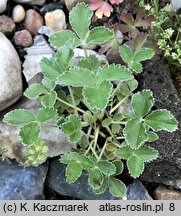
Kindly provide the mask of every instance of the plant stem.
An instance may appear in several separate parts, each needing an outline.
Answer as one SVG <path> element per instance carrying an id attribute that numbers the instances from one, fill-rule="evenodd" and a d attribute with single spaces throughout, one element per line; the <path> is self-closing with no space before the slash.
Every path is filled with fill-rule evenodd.
<path id="1" fill-rule="evenodd" d="M 72 108 L 73 108 L 75 107 L 71 104 L 59 98 L 57 98 L 57 100 L 68 106 Z M 85 111 L 77 107 L 77 110 L 82 113 L 85 113 Z"/>
<path id="2" fill-rule="evenodd" d="M 116 92 L 119 88 L 122 82 L 123 81 L 120 81 L 114 90 L 112 94 L 112 98 L 114 96 Z"/>
<path id="3" fill-rule="evenodd" d="M 87 155 L 90 150 L 92 145 L 93 145 L 94 140 L 92 140 L 89 146 L 84 154 L 85 155 Z"/>
<path id="4" fill-rule="evenodd" d="M 86 59 L 88 58 L 88 55 L 86 47 L 84 47 L 83 50 L 84 50 L 84 54 Z"/>
<path id="5" fill-rule="evenodd" d="M 98 160 L 99 162 L 102 157 L 104 153 L 105 149 L 107 145 L 107 138 L 103 147 L 99 156 L 98 155 Z"/>
<path id="6" fill-rule="evenodd" d="M 125 139 L 125 137 L 118 137 L 115 139 L 120 140 Z"/>
<path id="7" fill-rule="evenodd" d="M 115 121 L 110 122 L 113 124 L 120 124 L 124 125 L 128 122 L 126 121 L 119 121 L 121 122 Z"/>
<path id="8" fill-rule="evenodd" d="M 154 0 L 154 5 L 156 17 L 158 18 L 158 0 Z"/>
<path id="9" fill-rule="evenodd" d="M 72 90 L 70 86 L 68 86 L 69 91 L 71 98 L 73 106 L 74 106 L 75 113 L 78 117 L 78 113 L 77 109 L 74 97 Z"/>
<path id="10" fill-rule="evenodd" d="M 94 144 L 94 148 L 93 146 L 94 150 L 96 150 L 97 142 L 100 129 L 99 126 L 98 128 L 96 128 L 95 133 Z"/>
<path id="11" fill-rule="evenodd" d="M 110 111 L 109 114 L 112 114 L 121 104 L 125 102 L 125 100 L 129 97 L 128 96 L 124 97 L 120 102 L 119 100 L 119 104 L 118 102 Z"/>

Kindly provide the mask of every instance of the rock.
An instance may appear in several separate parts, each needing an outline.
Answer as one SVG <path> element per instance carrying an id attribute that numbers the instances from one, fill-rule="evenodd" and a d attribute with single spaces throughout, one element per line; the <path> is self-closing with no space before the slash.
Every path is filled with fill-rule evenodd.
<path id="1" fill-rule="evenodd" d="M 151 182 L 163 183 L 167 181 L 174 180 L 180 180 L 181 166 L 181 150 L 180 146 L 181 140 L 181 130 L 180 126 L 181 120 L 181 100 L 176 89 L 175 88 L 169 74 L 169 70 L 167 66 L 161 61 L 153 62 L 149 61 L 144 67 L 144 71 L 141 76 L 141 80 L 142 80 L 140 84 L 143 89 L 152 89 L 155 100 L 155 104 L 154 108 L 163 108 L 170 110 L 179 122 L 179 126 L 177 131 L 173 133 L 164 132 L 158 132 L 159 140 L 149 145 L 153 147 L 158 150 L 159 154 L 158 159 L 150 163 L 146 163 L 145 169 L 143 174 L 142 174 L 140 179 L 144 181 Z"/>
<path id="2" fill-rule="evenodd" d="M 66 6 L 69 11 L 79 2 L 84 2 L 88 4 L 92 1 L 90 0 L 64 0 Z"/>
<path id="3" fill-rule="evenodd" d="M 32 5 L 40 5 L 41 6 L 45 4 L 46 2 L 46 0 L 14 0 L 15 2 L 24 4 L 24 3 Z"/>
<path id="4" fill-rule="evenodd" d="M 140 181 L 136 180 L 134 180 L 132 184 L 128 185 L 127 190 L 127 200 L 152 200 L 151 196 L 148 193 L 148 192 L 144 186 Z"/>
<path id="5" fill-rule="evenodd" d="M 119 198 L 114 197 L 110 194 L 108 190 L 104 193 L 100 195 L 97 195 L 93 193 L 91 188 L 88 184 L 87 181 L 87 177 L 88 177 L 86 172 L 83 172 L 83 173 L 75 183 L 71 184 L 67 183 L 65 177 L 65 170 L 66 166 L 65 165 L 60 163 L 58 159 L 60 158 L 55 158 L 50 161 L 50 165 L 46 180 L 46 186 L 51 189 L 55 191 L 61 195 L 83 200 L 114 200 Z"/>
<path id="6" fill-rule="evenodd" d="M 50 28 L 46 26 L 41 26 L 38 32 L 43 35 L 50 37 L 55 31 Z"/>
<path id="7" fill-rule="evenodd" d="M 21 67 L 21 63 L 17 53 L 13 46 L 10 42 L 6 37 L 5 35 L 0 32 L 0 42 L 1 46 L 0 51 L 0 81 L 1 85 L 0 86 L 0 111 L 13 104 L 14 103 L 21 97 L 22 93 L 22 82 Z"/>
<path id="8" fill-rule="evenodd" d="M 17 31 L 14 36 L 14 38 L 15 44 L 23 47 L 28 47 L 32 45 L 33 41 L 31 33 L 27 30 L 20 30 L 22 31 Z"/>
<path id="9" fill-rule="evenodd" d="M 171 3 L 171 9 L 172 11 L 176 10 L 176 11 L 180 9 L 181 7 L 181 0 L 172 0 Z"/>
<path id="10" fill-rule="evenodd" d="M 40 9 L 40 13 L 43 15 L 44 15 L 48 12 L 51 12 L 58 9 L 65 11 L 65 5 L 59 2 L 55 2 L 57 3 L 51 3 L 47 4 Z"/>
<path id="11" fill-rule="evenodd" d="M 6 10 L 7 4 L 7 0 L 1 0 L 0 3 L 0 14 L 4 12 Z"/>
<path id="12" fill-rule="evenodd" d="M 41 104 L 40 103 L 33 100 L 30 100 L 24 97 L 18 102 L 18 103 L 14 105 L 0 113 L 0 142 L 2 146 L 5 150 L 7 155 L 10 159 L 16 159 L 19 163 L 24 164 L 24 154 L 23 156 L 24 147 L 19 140 L 18 134 L 19 128 L 18 126 L 12 126 L 7 124 L 2 121 L 4 115 L 8 112 L 12 110 L 21 108 L 29 110 L 35 113 L 41 108 Z M 49 148 L 49 150 L 47 154 L 48 157 L 54 157 L 64 153 L 71 150 L 71 149 L 76 146 L 74 145 L 70 142 L 68 138 L 61 130 L 56 127 L 43 123 L 41 124 L 41 128 L 40 139 L 41 139 L 46 143 Z M 30 83 L 37 82 L 37 78 L 32 82 Z"/>
<path id="13" fill-rule="evenodd" d="M 26 11 L 26 14 L 25 19 L 23 23 L 23 24 L 26 30 L 27 29 L 30 33 L 31 31 L 31 34 L 35 35 L 37 34 L 39 29 L 44 23 L 43 19 L 40 14 L 35 11 L 31 9 L 30 9 Z"/>
<path id="14" fill-rule="evenodd" d="M 179 191 L 174 190 L 170 189 L 167 189 L 167 188 L 163 186 L 160 186 L 156 188 L 154 192 L 155 199 L 158 200 L 181 200 L 181 192 Z"/>
<path id="15" fill-rule="evenodd" d="M 0 32 L 1 32 L 5 34 L 7 34 L 12 33 L 15 28 L 15 24 L 13 20 L 10 18 L 4 15 L 0 16 Z"/>
<path id="16" fill-rule="evenodd" d="M 34 39 L 34 43 L 31 47 L 27 48 L 26 47 L 27 55 L 25 56 L 25 60 L 23 64 L 23 72 L 25 76 L 27 82 L 37 74 L 41 72 L 40 63 L 40 62 L 43 57 L 51 58 L 54 53 L 54 52 L 45 39 L 42 35 L 37 35 Z"/>
<path id="17" fill-rule="evenodd" d="M 177 179 L 179 180 L 172 180 L 163 182 L 165 185 L 173 187 L 177 189 L 181 190 L 181 179 Z"/>
<path id="18" fill-rule="evenodd" d="M 22 5 L 17 5 L 13 8 L 12 17 L 15 23 L 17 23 L 22 22 L 25 18 L 25 11 Z"/>
<path id="19" fill-rule="evenodd" d="M 45 164 L 35 168 L 29 167 L 22 167 L 17 164 L 17 162 L 11 161 L 8 162 L 4 161 L 0 161 L 0 174 L 1 172 L 0 179 L 0 200 L 35 200 L 44 199 L 44 195 L 43 191 L 44 187 L 44 183 L 46 175 L 48 169 L 46 164 L 45 166 Z"/>
<path id="20" fill-rule="evenodd" d="M 59 10 L 55 10 L 51 12 L 47 12 L 45 15 L 45 22 L 46 26 L 47 26 L 53 30 L 55 31 L 59 31 L 65 29 L 67 25 L 66 24 L 66 20 L 65 15 L 63 11 L 64 10 L 57 9 Z"/>

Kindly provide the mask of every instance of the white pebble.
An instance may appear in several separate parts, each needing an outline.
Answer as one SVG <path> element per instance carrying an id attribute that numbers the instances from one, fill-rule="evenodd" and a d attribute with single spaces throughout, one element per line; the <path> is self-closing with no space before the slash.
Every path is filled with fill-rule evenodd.
<path id="1" fill-rule="evenodd" d="M 12 17 L 15 23 L 18 23 L 23 21 L 25 17 L 25 11 L 22 5 L 19 5 L 15 6 L 13 10 Z"/>
<path id="2" fill-rule="evenodd" d="M 6 10 L 7 4 L 7 0 L 0 0 L 0 14 L 4 12 Z"/>

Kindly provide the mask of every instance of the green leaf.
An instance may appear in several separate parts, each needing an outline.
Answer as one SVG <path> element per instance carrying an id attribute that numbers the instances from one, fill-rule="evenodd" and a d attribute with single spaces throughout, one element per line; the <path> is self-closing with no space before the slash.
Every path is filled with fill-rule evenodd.
<path id="1" fill-rule="evenodd" d="M 106 175 L 109 176 L 115 174 L 116 170 L 116 169 L 115 165 L 110 162 L 109 162 L 105 160 L 100 160 L 102 161 L 99 161 L 97 165 L 98 165 L 98 167 L 101 171 L 102 172 Z"/>
<path id="2" fill-rule="evenodd" d="M 149 132 L 147 132 L 148 138 L 147 142 L 154 142 L 159 139 L 158 135 L 155 133 L 151 131 Z"/>
<path id="3" fill-rule="evenodd" d="M 130 61 L 131 60 L 132 60 L 134 54 L 130 47 L 128 45 L 124 44 L 125 45 L 120 46 L 119 50 L 120 54 L 121 57 L 124 62 L 128 64 Z"/>
<path id="4" fill-rule="evenodd" d="M 117 150 L 116 151 L 116 156 L 120 157 L 122 159 L 126 159 L 126 160 L 132 156 L 134 152 L 134 150 L 128 146 L 123 146 L 125 147 L 121 147 Z"/>
<path id="5" fill-rule="evenodd" d="M 111 127 L 112 133 L 115 134 L 119 133 L 121 129 L 121 128 L 120 124 L 116 124 L 114 123 Z"/>
<path id="6" fill-rule="evenodd" d="M 137 119 L 132 119 L 128 121 L 123 131 L 123 133 L 125 137 L 125 139 L 128 145 L 133 149 L 139 148 L 142 144 L 146 142 L 148 138 L 147 137 L 147 136 L 144 124 L 142 123 Z"/>
<path id="7" fill-rule="evenodd" d="M 110 96 L 112 92 L 113 87 L 111 83 L 104 81 L 96 88 L 91 88 L 85 87 L 83 90 L 83 94 L 85 102 L 92 110 L 92 111 L 99 110 L 103 111 L 106 107 L 109 101 Z"/>
<path id="8" fill-rule="evenodd" d="M 127 166 L 130 173 L 132 177 L 136 178 L 140 176 L 144 170 L 144 163 L 142 159 L 136 155 L 131 156 L 130 158 L 128 158 L 127 162 Z"/>
<path id="9" fill-rule="evenodd" d="M 114 34 L 115 33 L 111 30 L 107 28 L 103 27 L 96 27 L 91 30 L 86 43 L 88 44 L 86 45 L 102 44 L 108 41 L 112 38 L 113 38 Z"/>
<path id="10" fill-rule="evenodd" d="M 96 78 L 94 73 L 91 71 L 90 70 L 78 67 L 72 67 L 74 68 L 70 68 L 69 71 L 66 72 L 58 77 L 58 83 L 67 86 L 65 85 L 70 85 L 74 87 L 81 87 L 85 86 L 90 87 L 95 87 L 97 84 Z"/>
<path id="11" fill-rule="evenodd" d="M 145 124 L 152 128 L 155 131 L 165 130 L 169 132 L 174 132 L 178 127 L 178 123 L 174 116 L 168 110 L 164 109 L 161 109 L 154 111 L 150 114 L 146 116 L 145 120 Z"/>
<path id="12" fill-rule="evenodd" d="M 91 22 L 91 19 L 93 15 L 93 13 L 91 9 L 87 4 L 83 3 L 79 3 L 70 11 L 69 16 L 69 21 L 71 25 L 72 28 L 81 39 L 84 40 L 86 36 L 89 31 L 89 26 Z"/>
<path id="13" fill-rule="evenodd" d="M 39 122 L 42 122 L 52 119 L 56 116 L 57 116 L 57 113 L 55 109 L 53 108 L 45 107 L 47 108 L 43 108 L 39 110 L 38 111 L 35 117 L 37 118 L 35 119 Z"/>
<path id="14" fill-rule="evenodd" d="M 76 152 L 68 152 L 64 154 L 63 154 L 59 160 L 60 162 L 64 164 L 79 163 L 80 161 L 80 155 Z"/>
<path id="15" fill-rule="evenodd" d="M 153 160 L 157 158 L 158 156 L 158 151 L 153 148 L 147 146 L 143 146 L 138 149 L 134 151 L 136 152 L 134 154 L 138 157 L 145 162 Z"/>
<path id="16" fill-rule="evenodd" d="M 55 81 L 52 81 L 45 77 L 44 78 L 42 81 L 42 83 L 49 91 L 53 91 L 56 85 Z"/>
<path id="17" fill-rule="evenodd" d="M 112 163 L 114 164 L 116 168 L 116 172 L 115 172 L 114 176 L 116 176 L 122 173 L 124 168 L 123 162 L 120 160 L 114 160 Z"/>
<path id="18" fill-rule="evenodd" d="M 53 107 L 55 104 L 57 97 L 57 93 L 55 91 L 51 91 L 51 92 L 41 97 L 41 103 L 42 103 L 44 107 Z"/>
<path id="19" fill-rule="evenodd" d="M 142 64 L 137 62 L 130 62 L 129 64 L 128 62 L 128 67 L 133 70 L 133 71 L 137 73 L 141 73 L 143 69 Z"/>
<path id="20" fill-rule="evenodd" d="M 151 91 L 149 90 L 144 90 L 140 92 L 138 92 L 132 96 L 131 102 L 132 108 L 135 114 L 138 118 L 144 117 L 151 109 L 154 103 L 153 95 Z"/>
<path id="21" fill-rule="evenodd" d="M 93 189 L 94 190 L 98 189 L 102 186 L 104 179 L 102 172 L 98 169 L 95 169 L 91 171 L 88 177 L 88 182 L 89 184 Z"/>
<path id="22" fill-rule="evenodd" d="M 31 145 L 36 142 L 39 138 L 40 130 L 40 126 L 38 122 L 31 122 L 21 127 L 19 132 L 19 136 L 21 140 L 24 144 Z"/>
<path id="23" fill-rule="evenodd" d="M 121 65 L 112 64 L 110 65 L 105 65 L 104 67 L 100 68 L 99 69 L 97 74 L 98 82 L 100 83 L 105 80 L 110 81 L 114 81 L 118 80 L 123 81 L 132 79 L 133 77 L 129 70 L 125 67 Z"/>
<path id="24" fill-rule="evenodd" d="M 133 58 L 133 61 L 136 62 L 140 62 L 146 60 L 151 59 L 154 55 L 155 54 L 153 50 L 149 48 L 141 48 L 140 50 L 136 52 Z"/>
<path id="25" fill-rule="evenodd" d="M 107 187 L 107 179 L 105 176 L 103 179 L 103 183 L 102 184 L 98 189 L 94 189 L 94 193 L 96 194 L 100 194 L 104 193 Z"/>
<path id="26" fill-rule="evenodd" d="M 80 177 L 82 173 L 82 169 L 80 164 L 78 163 L 73 163 L 69 164 L 66 168 L 66 181 L 69 183 L 73 183 Z"/>
<path id="27" fill-rule="evenodd" d="M 17 125 L 26 124 L 35 120 L 35 118 L 34 114 L 27 110 L 23 109 L 16 109 L 6 114 L 3 119 L 4 122 L 9 124 L 12 125 Z"/>
<path id="28" fill-rule="evenodd" d="M 48 93 L 47 89 L 42 85 L 37 83 L 35 83 L 31 85 L 25 90 L 24 95 L 25 96 L 30 99 L 36 98 L 41 95 L 46 94 Z"/>
<path id="29" fill-rule="evenodd" d="M 105 119 L 102 121 L 102 126 L 106 128 L 108 128 L 110 125 L 112 121 L 112 118 L 109 117 Z"/>
<path id="30" fill-rule="evenodd" d="M 80 46 L 80 42 L 78 38 L 75 33 L 69 30 L 62 30 L 58 32 L 56 32 L 50 36 L 49 40 L 52 45 L 56 48 L 60 48 L 65 45 L 68 41 L 72 41 L 73 43 L 71 48 L 74 48 L 78 46 L 79 44 Z"/>
<path id="31" fill-rule="evenodd" d="M 61 74 L 62 74 L 63 71 L 62 70 L 57 63 L 55 59 L 51 58 L 52 59 L 44 58 L 43 58 L 40 63 L 40 65 L 43 75 L 47 78 L 52 81 L 56 81 L 57 77 Z"/>
<path id="32" fill-rule="evenodd" d="M 113 177 L 110 177 L 109 180 L 109 189 L 111 194 L 116 197 L 121 197 L 125 196 L 126 192 L 126 188 L 125 184 L 121 181 Z"/>
<path id="33" fill-rule="evenodd" d="M 119 89 L 118 88 L 117 92 L 122 95 L 127 96 L 131 95 L 134 90 L 138 87 L 138 83 L 137 80 L 133 79 L 131 80 L 129 80 L 121 83 Z"/>
<path id="34" fill-rule="evenodd" d="M 118 122 L 122 120 L 124 117 L 122 113 L 117 113 L 113 116 L 113 120 Z"/>
<path id="35" fill-rule="evenodd" d="M 89 70 L 95 71 L 96 73 L 97 69 L 101 66 L 102 61 L 98 61 L 100 60 L 95 56 L 97 55 L 89 55 L 88 57 L 83 59 L 78 62 L 77 66 L 80 67 L 85 68 Z"/>

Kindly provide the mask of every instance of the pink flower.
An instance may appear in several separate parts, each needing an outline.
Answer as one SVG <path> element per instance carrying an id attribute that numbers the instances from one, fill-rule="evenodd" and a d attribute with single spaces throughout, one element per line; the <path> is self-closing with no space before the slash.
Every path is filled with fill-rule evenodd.
<path id="1" fill-rule="evenodd" d="M 90 6 L 91 6 L 92 10 L 96 10 L 95 16 L 96 15 L 100 20 L 103 16 L 103 15 L 107 16 L 108 18 L 113 10 L 112 6 L 108 3 L 102 0 L 93 0 Z"/>
<path id="2" fill-rule="evenodd" d="M 111 4 L 117 4 L 118 5 L 124 1 L 122 0 L 110 0 Z"/>

